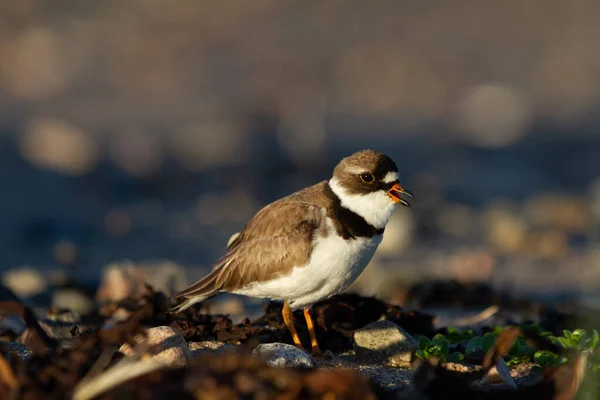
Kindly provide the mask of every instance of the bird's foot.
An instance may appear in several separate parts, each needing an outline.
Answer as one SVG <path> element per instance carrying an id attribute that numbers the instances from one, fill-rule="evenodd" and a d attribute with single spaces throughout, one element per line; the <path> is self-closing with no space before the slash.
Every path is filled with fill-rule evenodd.
<path id="1" fill-rule="evenodd" d="M 319 347 L 312 347 L 311 352 L 312 357 L 318 360 L 324 361 L 328 361 L 332 359 L 334 356 L 330 351 L 328 351 L 324 353 L 321 351 Z"/>

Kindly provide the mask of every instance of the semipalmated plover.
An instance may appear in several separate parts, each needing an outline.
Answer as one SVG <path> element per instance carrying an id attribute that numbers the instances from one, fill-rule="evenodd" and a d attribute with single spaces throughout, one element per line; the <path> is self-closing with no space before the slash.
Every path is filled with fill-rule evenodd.
<path id="1" fill-rule="evenodd" d="M 223 292 L 284 301 L 282 315 L 296 345 L 303 348 L 292 321 L 292 310 L 303 309 L 310 336 L 313 355 L 321 355 L 309 310 L 313 304 L 343 291 L 360 275 L 371 259 L 382 239 L 383 231 L 397 205 L 411 206 L 400 194 L 413 195 L 399 184 L 397 166 L 388 156 L 372 150 L 363 150 L 343 159 L 334 170 L 332 178 L 296 192 L 262 208 L 230 242 L 225 255 L 217 261 L 209 274 L 188 288 L 171 297 L 180 301 L 171 312 L 179 312 L 196 303 Z"/>

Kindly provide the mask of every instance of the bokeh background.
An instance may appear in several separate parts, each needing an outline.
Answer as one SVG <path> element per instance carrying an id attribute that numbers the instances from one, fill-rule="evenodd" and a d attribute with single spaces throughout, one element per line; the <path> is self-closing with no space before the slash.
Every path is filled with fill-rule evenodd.
<path id="1" fill-rule="evenodd" d="M 64 277 L 95 286 L 108 265 L 135 265 L 176 272 L 159 280 L 173 290 L 203 275 L 223 250 L 228 240 L 262 205 L 329 176 L 339 159 L 365 147 L 387 152 L 398 163 L 402 184 L 416 193 L 412 208 L 397 211 L 376 257 L 354 288 L 362 292 L 406 301 L 407 288 L 422 281 L 453 279 L 464 284 L 483 282 L 501 291 L 548 302 L 569 299 L 592 306 L 599 306 L 600 272 L 600 46 L 600 3 L 594 0 L 468 1 L 358 1 L 226 0 L 217 2 L 182 0 L 79 1 L 24 0 L 0 2 L 0 270 L 5 284 L 13 288 L 48 284 Z"/>

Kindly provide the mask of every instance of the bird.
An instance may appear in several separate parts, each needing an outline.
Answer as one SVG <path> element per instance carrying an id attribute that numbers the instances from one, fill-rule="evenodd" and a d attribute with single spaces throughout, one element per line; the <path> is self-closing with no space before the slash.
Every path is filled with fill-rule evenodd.
<path id="1" fill-rule="evenodd" d="M 342 159 L 334 169 L 331 178 L 305 188 L 271 203 L 261 208 L 242 229 L 230 239 L 224 255 L 214 263 L 211 272 L 187 288 L 171 296 L 177 303 L 169 312 L 176 313 L 223 292 L 283 302 L 282 316 L 296 346 L 304 350 L 293 321 L 293 310 L 303 310 L 311 341 L 311 351 L 314 356 L 323 356 L 317 340 L 310 311 L 312 305 L 342 292 L 355 281 L 369 263 L 382 239 L 385 228 L 398 205 L 412 206 L 402 195 L 413 197 L 412 193 L 400 185 L 397 165 L 390 157 L 374 150 L 362 150 Z"/>

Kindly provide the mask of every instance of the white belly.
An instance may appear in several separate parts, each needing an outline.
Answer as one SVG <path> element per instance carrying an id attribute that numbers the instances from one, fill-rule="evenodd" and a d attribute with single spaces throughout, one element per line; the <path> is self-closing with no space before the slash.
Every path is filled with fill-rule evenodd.
<path id="1" fill-rule="evenodd" d="M 321 300 L 328 298 L 345 290 L 351 283 L 355 281 L 369 263 L 382 239 L 382 235 L 366 238 L 360 238 L 345 240 L 336 234 L 330 221 L 326 221 L 329 228 L 329 235 L 325 238 L 317 236 L 314 242 L 315 247 L 309 260 L 305 266 L 295 267 L 289 275 L 267 282 L 253 284 L 234 293 L 253 297 L 270 298 L 274 300 L 288 300 L 292 309 L 297 309 L 307 307 Z"/>

